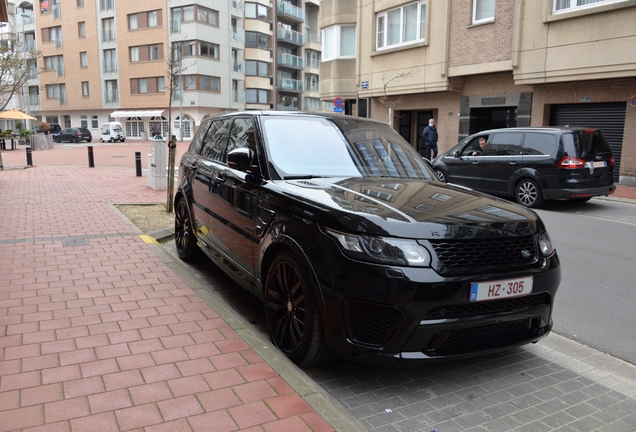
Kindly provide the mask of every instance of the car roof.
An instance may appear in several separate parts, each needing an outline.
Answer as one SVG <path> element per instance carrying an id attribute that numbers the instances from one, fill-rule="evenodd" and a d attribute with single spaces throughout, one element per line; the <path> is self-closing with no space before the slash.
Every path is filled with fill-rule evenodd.
<path id="1" fill-rule="evenodd" d="M 481 131 L 477 133 L 472 134 L 471 136 L 485 135 L 498 132 L 516 131 L 517 132 L 558 132 L 569 131 L 592 130 L 598 130 L 598 128 L 582 126 L 575 126 L 567 125 L 565 126 L 558 126 L 536 127 L 526 127 L 504 128 L 493 129 Z"/>
<path id="2" fill-rule="evenodd" d="M 354 121 L 362 121 L 371 123 L 382 124 L 384 125 L 384 123 L 369 118 L 345 115 L 336 113 L 324 113 L 300 111 L 287 111 L 265 110 L 247 110 L 243 111 L 240 111 L 215 115 L 210 115 L 212 114 L 205 115 L 202 121 L 211 118 L 230 118 L 247 115 L 252 116 L 260 116 L 264 117 L 269 116 L 277 116 L 286 117 L 297 116 L 302 117 L 325 118 L 337 121 L 347 120 Z"/>

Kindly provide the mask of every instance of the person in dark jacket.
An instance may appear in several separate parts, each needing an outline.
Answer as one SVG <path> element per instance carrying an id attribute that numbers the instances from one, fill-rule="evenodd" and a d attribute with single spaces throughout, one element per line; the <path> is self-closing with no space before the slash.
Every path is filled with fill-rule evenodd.
<path id="1" fill-rule="evenodd" d="M 424 128 L 422 135 L 425 143 L 425 151 L 423 156 L 427 159 L 430 160 L 434 159 L 438 154 L 438 144 L 437 146 L 439 136 L 435 124 L 434 119 L 430 119 L 428 126 Z"/>

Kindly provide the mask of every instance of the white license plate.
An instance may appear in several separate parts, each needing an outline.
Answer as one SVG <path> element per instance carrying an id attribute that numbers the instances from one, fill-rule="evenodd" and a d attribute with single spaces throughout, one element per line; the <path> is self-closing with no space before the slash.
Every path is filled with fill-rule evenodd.
<path id="1" fill-rule="evenodd" d="M 593 167 L 596 168 L 604 167 L 606 166 L 606 162 L 604 161 L 597 161 L 593 162 Z"/>
<path id="2" fill-rule="evenodd" d="M 527 278 L 510 279 L 476 283 L 471 283 L 469 301 L 473 302 L 484 301 L 523 296 L 531 293 L 533 286 L 533 277 L 525 277 Z"/>

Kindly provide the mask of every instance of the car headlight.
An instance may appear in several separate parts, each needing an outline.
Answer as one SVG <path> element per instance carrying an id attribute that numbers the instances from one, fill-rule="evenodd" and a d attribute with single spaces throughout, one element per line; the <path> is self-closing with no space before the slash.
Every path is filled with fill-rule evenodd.
<path id="1" fill-rule="evenodd" d="M 370 261 L 390 265 L 410 266 L 419 267 L 426 267 L 430 266 L 431 260 L 430 254 L 427 249 L 420 245 L 414 240 L 383 237 L 375 237 L 364 235 L 347 234 L 327 229 L 327 233 L 336 239 L 340 244 L 348 256 L 364 261 Z"/>
<path id="2" fill-rule="evenodd" d="M 545 232 L 539 235 L 539 245 L 541 252 L 544 256 L 548 256 L 552 255 L 555 251 L 550 239 L 550 238 L 547 232 Z"/>

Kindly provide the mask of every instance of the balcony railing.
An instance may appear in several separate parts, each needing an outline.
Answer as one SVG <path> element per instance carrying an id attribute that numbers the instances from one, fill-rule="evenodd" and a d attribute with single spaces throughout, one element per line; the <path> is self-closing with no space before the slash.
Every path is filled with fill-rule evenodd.
<path id="1" fill-rule="evenodd" d="M 114 29 L 102 29 L 102 42 L 111 42 L 115 41 L 115 34 Z"/>
<path id="2" fill-rule="evenodd" d="M 244 43 L 245 36 L 243 35 L 245 34 L 243 29 L 237 28 L 233 28 L 232 31 L 231 37 L 233 41 L 241 43 Z"/>
<path id="3" fill-rule="evenodd" d="M 278 89 L 299 92 L 303 92 L 303 81 L 289 78 L 278 78 Z"/>
<path id="4" fill-rule="evenodd" d="M 317 44 L 321 44 L 321 36 L 322 35 L 309 32 L 305 32 L 305 42 Z"/>
<path id="5" fill-rule="evenodd" d="M 108 88 L 105 92 L 105 103 L 112 104 L 117 103 L 118 101 L 118 92 L 115 90 L 108 90 Z"/>
<path id="6" fill-rule="evenodd" d="M 58 77 L 64 77 L 64 64 L 62 63 L 58 63 L 56 67 L 57 78 Z"/>
<path id="7" fill-rule="evenodd" d="M 38 71 L 35 69 L 29 69 L 27 75 L 27 79 L 31 80 L 32 79 L 36 79 L 38 76 Z"/>
<path id="8" fill-rule="evenodd" d="M 242 0 L 231 0 L 231 8 L 242 11 L 244 11 L 244 1 Z"/>
<path id="9" fill-rule="evenodd" d="M 29 95 L 29 105 L 31 106 L 35 106 L 40 105 L 40 99 L 39 95 Z"/>
<path id="10" fill-rule="evenodd" d="M 317 69 L 319 69 L 320 65 L 320 61 L 318 59 L 312 58 L 306 60 L 306 67 Z"/>
<path id="11" fill-rule="evenodd" d="M 30 14 L 25 12 L 24 15 L 29 15 L 27 16 L 22 16 L 22 25 L 26 25 L 33 24 L 34 22 L 33 14 L 32 13 Z"/>
<path id="12" fill-rule="evenodd" d="M 277 35 L 277 39 L 289 42 L 300 45 L 302 45 L 304 39 L 302 33 L 293 30 L 282 28 L 278 28 Z"/>
<path id="13" fill-rule="evenodd" d="M 61 105 L 66 105 L 66 96 L 65 92 L 61 92 L 58 97 L 58 103 L 61 107 Z"/>
<path id="14" fill-rule="evenodd" d="M 61 17 L 61 5 L 59 4 L 54 4 L 52 8 L 53 19 L 60 19 Z"/>
<path id="15" fill-rule="evenodd" d="M 103 72 L 106 73 L 112 73 L 117 72 L 117 62 L 114 60 L 105 60 L 104 63 L 103 68 Z"/>
<path id="16" fill-rule="evenodd" d="M 54 39 L 54 45 L 56 49 L 62 48 L 63 46 L 62 42 L 62 38 L 61 37 L 57 37 L 59 38 Z"/>
<path id="17" fill-rule="evenodd" d="M 233 72 L 242 73 L 243 71 L 244 63 L 240 61 L 233 60 L 232 66 L 232 70 Z"/>
<path id="18" fill-rule="evenodd" d="M 305 90 L 309 92 L 314 92 L 318 93 L 319 91 L 319 83 L 306 83 L 306 87 Z"/>
<path id="19" fill-rule="evenodd" d="M 237 104 L 245 104 L 245 91 L 241 90 L 233 90 L 232 93 L 232 103 Z"/>
<path id="20" fill-rule="evenodd" d="M 278 56 L 278 66 L 287 66 L 297 68 L 303 68 L 304 63 L 304 59 L 298 56 L 286 53 L 279 53 Z"/>
<path id="21" fill-rule="evenodd" d="M 322 107 L 322 106 L 321 102 L 319 98 L 307 97 L 305 98 L 304 99 L 304 108 L 311 111 L 320 111 Z"/>
<path id="22" fill-rule="evenodd" d="M 36 49 L 36 42 L 34 41 L 26 41 L 25 44 L 25 51 L 35 51 Z"/>
<path id="23" fill-rule="evenodd" d="M 300 21 L 304 21 L 304 13 L 303 9 L 299 8 L 300 7 L 295 6 L 288 2 L 279 2 L 277 7 L 278 15 L 283 14 L 294 18 Z"/>

